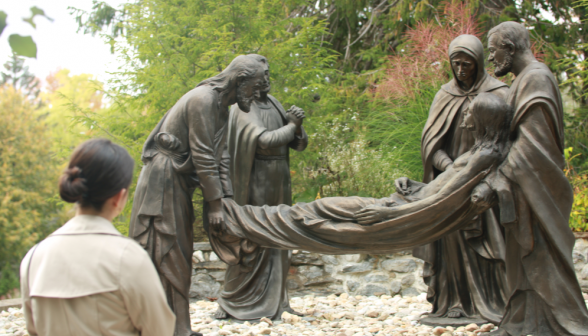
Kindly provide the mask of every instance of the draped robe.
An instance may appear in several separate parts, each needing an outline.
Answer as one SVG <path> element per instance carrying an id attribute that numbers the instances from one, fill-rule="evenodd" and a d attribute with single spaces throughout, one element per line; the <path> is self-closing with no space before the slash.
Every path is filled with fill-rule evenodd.
<path id="1" fill-rule="evenodd" d="M 564 173 L 564 140 L 563 107 L 557 81 L 547 66 L 539 62 L 532 62 L 517 76 L 511 87 L 507 101 L 514 108 L 514 117 L 511 126 L 512 146 L 500 170 L 511 184 L 516 215 L 511 221 L 503 223 L 505 227 L 507 254 L 506 266 L 508 283 L 511 290 L 505 314 L 499 327 L 514 336 L 531 334 L 535 336 L 552 335 L 588 335 L 588 313 L 574 269 L 572 259 L 572 251 L 575 240 L 569 225 L 569 218 L 573 201 L 573 191 Z"/>
<path id="2" fill-rule="evenodd" d="M 506 304 L 504 258 L 505 249 L 503 236 L 497 215 L 499 210 L 495 207 L 480 215 L 478 219 L 460 230 L 447 235 L 433 243 L 414 249 L 413 255 L 425 261 L 423 277 L 425 282 L 429 287 L 427 298 L 434 305 L 428 317 L 446 317 L 449 312 L 458 311 L 466 318 L 481 318 L 497 324 L 501 318 Z M 484 67 L 483 45 L 474 35 L 460 35 L 449 45 L 449 58 L 460 51 L 472 57 L 477 65 L 476 79 L 470 90 L 464 90 L 460 87 L 455 72 L 453 79 L 439 90 L 431 106 L 428 119 L 422 134 L 421 152 L 424 170 L 424 182 L 430 182 L 441 172 L 439 154 L 446 155 L 453 161 L 471 148 L 475 142 L 473 133 L 459 127 L 463 119 L 463 115 L 470 103 L 479 93 L 490 92 L 506 100 L 508 86 L 489 76 Z"/>
<path id="3" fill-rule="evenodd" d="M 309 139 L 303 129 L 301 136 L 295 136 L 295 127 L 291 126 L 286 127 L 286 112 L 280 103 L 272 96 L 268 95 L 268 106 L 254 102 L 249 113 L 243 113 L 236 104 L 232 107 L 229 119 L 228 147 L 231 157 L 230 174 L 234 192 L 234 201 L 240 205 L 249 204 L 259 206 L 266 205 L 292 204 L 291 185 L 289 162 L 289 147 L 299 151 L 305 149 Z M 284 310 L 290 309 L 286 282 L 290 264 L 290 251 L 267 248 L 259 248 L 255 253 L 255 257 L 247 268 L 242 265 L 229 265 L 225 277 L 224 287 L 218 302 L 221 308 L 233 317 L 242 320 L 258 319 L 262 317 L 279 318 Z"/>
<path id="4" fill-rule="evenodd" d="M 210 201 L 232 195 L 232 189 L 229 177 L 229 157 L 226 145 L 226 123 L 228 116 L 228 109 L 224 110 L 218 108 L 218 92 L 206 85 L 196 88 L 185 94 L 164 116 L 146 140 L 142 155 L 143 167 L 137 183 L 129 228 L 129 237 L 134 238 L 150 255 L 160 276 L 169 304 L 176 315 L 176 334 L 183 334 L 190 329 L 189 296 L 192 268 L 194 210 L 192 203 L 193 192 L 197 186 L 202 189 L 204 201 Z"/>

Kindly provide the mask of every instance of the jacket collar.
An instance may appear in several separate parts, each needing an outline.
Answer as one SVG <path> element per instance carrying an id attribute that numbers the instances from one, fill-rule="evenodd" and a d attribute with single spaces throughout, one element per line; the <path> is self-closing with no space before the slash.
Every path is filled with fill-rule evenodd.
<path id="1" fill-rule="evenodd" d="M 74 217 L 64 225 L 53 233 L 51 236 L 56 235 L 69 235 L 92 234 L 98 234 L 121 235 L 112 224 L 112 223 L 103 217 L 90 215 L 79 215 Z"/>

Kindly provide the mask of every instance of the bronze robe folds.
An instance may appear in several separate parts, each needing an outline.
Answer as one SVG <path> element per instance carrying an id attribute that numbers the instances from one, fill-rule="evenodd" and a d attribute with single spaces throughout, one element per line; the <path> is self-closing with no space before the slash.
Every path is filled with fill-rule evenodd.
<path id="1" fill-rule="evenodd" d="M 413 251 L 413 255 L 425 261 L 423 277 L 429 288 L 427 297 L 434 307 L 428 317 L 445 317 L 449 311 L 459 311 L 463 317 L 481 318 L 497 324 L 502 316 L 506 302 L 504 264 L 504 241 L 497 215 L 497 209 L 490 209 L 469 225 L 460 230 L 447 235 L 434 243 L 417 248 Z M 421 152 L 424 169 L 424 182 L 428 183 L 441 172 L 440 165 L 447 155 L 452 161 L 471 149 L 475 142 L 473 132 L 460 128 L 465 110 L 473 99 L 481 92 L 490 92 L 506 100 L 507 85 L 489 76 L 484 67 L 483 44 L 473 35 L 461 35 L 450 44 L 449 57 L 458 52 L 463 52 L 475 59 L 477 63 L 476 81 L 468 92 L 460 87 L 455 74 L 453 79 L 439 90 L 431 106 L 428 119 L 423 131 Z"/>
<path id="2" fill-rule="evenodd" d="M 563 172 L 565 162 L 563 152 L 564 144 L 563 107 L 557 81 L 547 66 L 538 62 L 533 62 L 518 75 L 512 85 L 507 101 L 513 107 L 515 112 L 510 131 L 514 138 L 511 149 L 500 170 L 511 182 L 516 210 L 516 220 L 505 224 L 507 255 L 506 262 L 508 281 L 511 292 L 507 308 L 500 328 L 514 336 L 531 334 L 535 336 L 552 335 L 588 335 L 588 312 L 575 273 L 572 260 L 572 251 L 575 241 L 569 226 L 569 218 L 573 200 L 573 191 Z"/>
<path id="3" fill-rule="evenodd" d="M 192 201 L 193 193 L 196 187 L 202 188 L 204 201 L 209 201 L 232 195 L 232 189 L 229 177 L 229 162 L 230 158 L 226 149 L 226 123 L 228 116 L 228 110 L 216 110 L 217 104 L 212 102 L 218 101 L 218 93 L 207 86 L 201 86 L 185 94 L 166 114 L 148 137 L 143 149 L 142 158 L 144 164 L 136 188 L 129 232 L 129 236 L 138 241 L 149 253 L 161 278 L 168 301 L 178 318 L 178 323 L 190 323 L 188 307 L 188 295 L 191 282 L 193 245 L 193 223 L 195 219 Z M 195 107 L 202 104 L 207 104 L 215 107 L 207 115 L 194 113 Z"/>
<path id="4" fill-rule="evenodd" d="M 265 106 L 254 102 L 249 113 L 242 113 L 236 104 L 232 107 L 229 122 L 228 146 L 231 157 L 230 174 L 233 185 L 235 202 L 240 205 L 249 204 L 259 206 L 266 205 L 292 204 L 289 159 L 289 147 L 299 151 L 306 149 L 308 141 L 306 133 L 299 137 L 295 136 L 295 127 L 284 127 L 287 123 L 284 109 L 274 97 L 268 95 L 269 104 Z M 279 318 L 284 310 L 289 308 L 289 297 L 287 292 L 286 281 L 290 264 L 289 251 L 266 248 L 259 248 L 255 253 L 255 259 L 251 261 L 249 268 L 238 265 L 233 266 L 229 265 L 225 277 L 224 289 L 217 303 L 232 317 L 243 320 L 258 319 L 262 317 Z"/>

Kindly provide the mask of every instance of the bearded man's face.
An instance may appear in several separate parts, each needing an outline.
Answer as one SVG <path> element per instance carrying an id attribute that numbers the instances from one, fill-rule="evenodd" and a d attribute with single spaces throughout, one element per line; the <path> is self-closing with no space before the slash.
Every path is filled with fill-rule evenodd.
<path id="1" fill-rule="evenodd" d="M 237 89 L 237 102 L 240 109 L 244 112 L 249 112 L 252 104 L 253 100 L 259 99 L 261 95 L 260 93 L 261 89 L 265 87 L 265 77 L 263 71 L 258 71 L 255 76 L 242 81 L 238 84 Z"/>
<path id="2" fill-rule="evenodd" d="M 496 76 L 501 77 L 511 72 L 513 63 L 513 58 L 508 49 L 503 48 L 498 34 L 492 34 L 489 38 L 488 42 L 488 46 L 489 54 L 488 60 L 494 64 L 495 68 L 494 72 Z"/>

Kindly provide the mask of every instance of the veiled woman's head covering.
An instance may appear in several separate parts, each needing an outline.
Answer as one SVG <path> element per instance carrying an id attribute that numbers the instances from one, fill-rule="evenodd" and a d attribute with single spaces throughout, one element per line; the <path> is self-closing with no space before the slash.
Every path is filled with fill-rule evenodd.
<path id="1" fill-rule="evenodd" d="M 457 77 L 452 67 L 453 76 L 454 77 L 451 83 L 451 91 L 457 90 L 457 93 L 473 92 L 478 90 L 488 75 L 485 69 L 484 63 L 485 59 L 483 46 L 480 40 L 476 36 L 464 34 L 466 35 L 461 35 L 454 39 L 450 44 L 448 50 L 449 57 L 450 59 L 459 53 L 464 53 L 475 59 L 477 68 L 476 79 L 470 90 L 464 91 L 459 85 Z"/>

